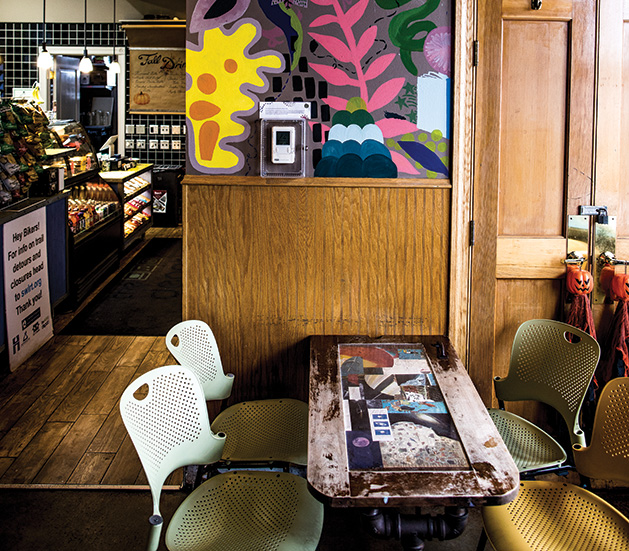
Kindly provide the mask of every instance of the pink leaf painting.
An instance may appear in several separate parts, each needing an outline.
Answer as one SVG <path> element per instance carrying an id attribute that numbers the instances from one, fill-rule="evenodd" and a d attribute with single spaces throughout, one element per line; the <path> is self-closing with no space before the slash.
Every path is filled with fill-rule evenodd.
<path id="1" fill-rule="evenodd" d="M 396 56 L 397 55 L 393 53 L 378 57 L 370 64 L 365 73 L 364 78 L 366 80 L 370 80 L 375 78 L 384 72 L 385 70 L 391 63 Z"/>
<path id="2" fill-rule="evenodd" d="M 346 110 L 348 99 L 336 96 L 332 96 L 328 95 L 328 96 L 322 100 L 333 109 L 337 111 L 342 111 Z"/>
<path id="3" fill-rule="evenodd" d="M 345 13 L 344 22 L 350 27 L 360 20 L 364 13 L 369 2 L 369 0 L 360 0 L 355 4 Z"/>
<path id="4" fill-rule="evenodd" d="M 384 138 L 388 138 L 418 131 L 417 125 L 407 120 L 395 119 L 380 119 L 375 123 L 381 130 Z"/>
<path id="5" fill-rule="evenodd" d="M 326 65 L 310 63 L 310 67 L 326 80 L 329 84 L 341 86 L 349 85 L 354 86 L 358 86 L 359 84 L 357 80 L 349 77 L 346 73 L 339 69 Z"/>
<path id="6" fill-rule="evenodd" d="M 315 40 L 339 61 L 344 62 L 352 62 L 352 55 L 348 46 L 336 37 L 324 35 L 316 33 L 309 33 L 311 37 Z"/>
<path id="7" fill-rule="evenodd" d="M 402 88 L 405 82 L 405 77 L 398 77 L 390 80 L 382 84 L 372 95 L 367 105 L 367 111 L 372 112 L 388 104 L 395 99 L 397 95 Z"/>
<path id="8" fill-rule="evenodd" d="M 419 172 L 408 159 L 397 151 L 390 151 L 392 160 L 398 168 L 398 172 L 401 172 L 415 175 L 419 174 Z"/>
<path id="9" fill-rule="evenodd" d="M 338 19 L 335 15 L 327 14 L 319 17 L 314 20 L 310 23 L 310 27 L 318 27 L 330 24 L 338 23 Z"/>
<path id="10" fill-rule="evenodd" d="M 367 29 L 363 34 L 358 43 L 356 49 L 358 59 L 362 59 L 367 53 L 374 43 L 377 33 L 377 27 L 373 26 Z"/>

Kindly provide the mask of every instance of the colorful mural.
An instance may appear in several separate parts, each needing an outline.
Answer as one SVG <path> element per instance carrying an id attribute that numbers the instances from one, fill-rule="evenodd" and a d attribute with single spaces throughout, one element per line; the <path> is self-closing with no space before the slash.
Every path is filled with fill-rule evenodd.
<path id="1" fill-rule="evenodd" d="M 189 173 L 259 175 L 260 126 L 257 109 L 260 101 L 307 102 L 309 109 L 306 176 L 394 178 L 398 177 L 449 178 L 451 90 L 451 17 L 450 0 L 219 0 L 188 1 L 187 87 L 186 104 L 189 137 L 188 164 Z"/>

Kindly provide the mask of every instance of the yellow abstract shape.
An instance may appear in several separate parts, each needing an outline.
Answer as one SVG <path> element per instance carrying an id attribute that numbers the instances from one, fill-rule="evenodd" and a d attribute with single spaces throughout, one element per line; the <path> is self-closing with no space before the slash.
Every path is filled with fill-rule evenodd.
<path id="1" fill-rule="evenodd" d="M 220 28 L 208 29 L 203 34 L 201 51 L 188 48 L 187 52 L 186 65 L 192 84 L 186 93 L 186 109 L 189 123 L 192 127 L 194 146 L 194 160 L 199 166 L 211 169 L 236 169 L 241 158 L 235 151 L 221 148 L 222 142 L 225 138 L 237 138 L 245 133 L 245 126 L 237 120 L 239 114 L 253 110 L 256 104 L 253 97 L 247 95 L 246 89 L 250 87 L 263 87 L 268 84 L 260 75 L 263 68 L 281 69 L 283 62 L 279 55 L 261 55 L 255 58 L 248 57 L 245 53 L 251 45 L 259 39 L 259 29 L 252 23 L 244 22 L 228 36 Z M 214 113 L 214 109 L 207 109 L 208 100 L 219 110 Z M 207 117 L 197 118 L 200 112 L 207 112 Z M 214 149 L 211 151 L 201 151 L 209 147 Z M 213 124 L 206 125 L 210 118 Z"/>

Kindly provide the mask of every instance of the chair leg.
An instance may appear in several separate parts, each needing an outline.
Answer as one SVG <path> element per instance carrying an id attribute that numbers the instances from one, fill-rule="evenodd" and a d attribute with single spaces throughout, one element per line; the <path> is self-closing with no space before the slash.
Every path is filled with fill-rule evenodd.
<path id="1" fill-rule="evenodd" d="M 481 532 L 477 548 L 477 551 L 484 551 L 488 540 L 487 534 L 484 528 L 485 527 L 481 527 Z"/>

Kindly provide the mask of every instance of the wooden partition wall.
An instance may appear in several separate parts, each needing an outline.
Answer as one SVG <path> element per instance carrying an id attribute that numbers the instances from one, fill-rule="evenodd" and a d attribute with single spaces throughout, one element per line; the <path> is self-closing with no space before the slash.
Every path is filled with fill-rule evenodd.
<path id="1" fill-rule="evenodd" d="M 448 301 L 447 291 L 450 248 L 450 185 L 424 181 L 316 179 L 290 180 L 231 177 L 187 176 L 183 183 L 184 218 L 183 261 L 183 319 L 203 319 L 214 329 L 225 371 L 236 374 L 233 401 L 282 396 L 306 399 L 309 357 L 307 337 L 314 334 L 379 335 L 446 334 Z"/>

